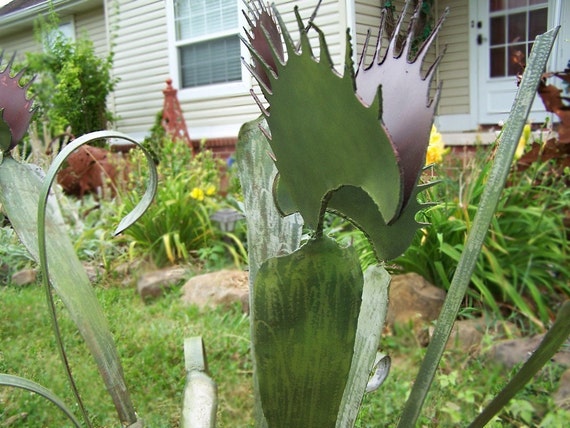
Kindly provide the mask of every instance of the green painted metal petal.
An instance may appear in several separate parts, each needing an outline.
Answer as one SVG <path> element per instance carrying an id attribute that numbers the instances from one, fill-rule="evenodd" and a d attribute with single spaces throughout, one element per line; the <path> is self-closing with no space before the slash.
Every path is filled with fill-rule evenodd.
<path id="1" fill-rule="evenodd" d="M 51 267 L 49 274 L 50 282 L 68 309 L 71 316 L 85 340 L 98 364 L 109 391 L 116 403 L 120 403 L 121 416 L 129 415 L 124 420 L 131 422 L 137 421 L 124 380 L 123 372 L 113 339 L 109 331 L 106 321 L 85 271 L 75 252 L 66 230 L 57 202 L 51 197 L 46 205 L 49 213 L 46 219 L 45 226 L 46 241 Z M 10 157 L 6 157 L 0 167 L 0 201 L 20 239 L 36 261 L 40 260 L 37 224 L 37 210 L 41 187 L 44 180 L 43 173 L 39 168 L 32 165 L 19 163 Z"/>
<path id="2" fill-rule="evenodd" d="M 338 413 L 351 368 L 363 287 L 363 278 L 357 255 L 352 247 L 344 249 L 329 238 L 321 237 L 312 240 L 292 254 L 267 260 L 260 268 L 255 281 L 253 305 L 256 316 L 253 328 L 253 339 L 255 343 L 255 356 L 262 406 L 269 427 L 289 427 L 320 428 L 335 427 Z"/>
<path id="3" fill-rule="evenodd" d="M 389 260 L 400 256 L 410 245 L 417 231 L 423 225 L 415 220 L 416 214 L 426 208 L 426 204 L 420 204 L 417 200 L 417 194 L 426 189 L 429 185 L 415 186 L 414 192 L 408 202 L 399 215 L 390 225 L 386 223 L 370 196 L 360 188 L 342 187 L 332 194 L 328 206 L 329 210 L 345 217 L 356 225 L 359 229 L 363 230 L 372 244 L 378 260 Z"/>
<path id="4" fill-rule="evenodd" d="M 65 404 L 60 398 L 51 391 L 41 385 L 27 379 L 12 375 L 4 374 L 0 374 L 0 385 L 18 388 L 33 392 L 45 398 L 50 401 L 63 412 L 76 428 L 81 428 L 81 424 L 70 409 Z"/>
<path id="5" fill-rule="evenodd" d="M 86 273 L 73 248 L 57 203 L 53 197 L 48 198 L 49 189 L 65 156 L 70 153 L 81 144 L 85 144 L 93 139 L 110 138 L 124 138 L 133 141 L 123 134 L 110 131 L 101 131 L 75 140 L 61 152 L 53 163 L 47 178 L 39 168 L 33 165 L 19 163 L 10 157 L 5 158 L 0 167 L 0 202 L 6 211 L 17 234 L 35 260 L 42 264 L 43 278 L 48 278 L 51 284 L 62 300 L 83 337 L 99 368 L 100 373 L 113 400 L 122 423 L 132 424 L 138 421 L 124 380 L 123 371 L 114 342 L 105 318 Z M 151 168 L 151 181 L 143 199 L 134 213 L 121 223 L 121 227 L 128 225 L 144 211 L 156 188 L 156 172 Z M 51 293 L 46 286 L 46 292 L 50 303 Z M 150 159 L 150 155 L 146 154 L 150 166 L 154 167 Z M 56 329 L 58 322 L 52 317 Z M 50 262 L 48 271 L 46 259 Z"/>
<path id="6" fill-rule="evenodd" d="M 358 326 L 351 369 L 338 416 L 336 428 L 346 428 L 354 426 L 375 360 L 388 308 L 388 289 L 391 278 L 387 271 L 380 265 L 372 265 L 364 272 L 364 285 L 361 309 L 358 320 Z"/>
<path id="7" fill-rule="evenodd" d="M 301 238 L 303 223 L 299 214 L 282 218 L 274 203 L 273 183 L 277 175 L 277 170 L 274 163 L 269 154 L 270 148 L 267 138 L 260 128 L 266 126 L 265 118 L 261 117 L 253 121 L 245 123 L 240 130 L 236 150 L 236 159 L 241 186 L 244 194 L 244 203 L 248 228 L 248 250 L 250 281 L 252 285 L 260 265 L 268 258 L 291 253 L 299 247 Z"/>
<path id="8" fill-rule="evenodd" d="M 318 230 L 330 194 L 342 186 L 358 187 L 368 194 L 383 218 L 389 223 L 399 213 L 403 198 L 401 173 L 394 148 L 379 118 L 380 111 L 378 96 L 368 108 L 356 95 L 350 51 L 350 41 L 347 40 L 346 64 L 343 77 L 334 71 L 323 34 L 313 25 L 320 38 L 320 59 L 316 60 L 310 52 L 308 35 L 303 31 L 301 35 L 301 51 L 294 48 L 289 35 L 277 14 L 287 47 L 287 61 L 284 65 L 278 62 L 276 76 L 270 73 L 271 89 L 266 95 L 270 105 L 267 121 L 271 136 L 270 142 L 280 175 L 279 186 L 284 186 L 298 212 L 302 215 L 308 227 Z M 277 197 L 283 193 L 278 190 Z"/>
<path id="9" fill-rule="evenodd" d="M 156 192 L 158 177 L 152 155 L 137 141 L 122 133 L 114 131 L 97 131 L 83 136 L 74 140 L 63 149 L 53 161 L 42 183 L 37 204 L 38 246 L 38 254 L 46 291 L 49 289 L 47 278 L 66 306 L 73 320 L 77 326 L 97 364 L 99 371 L 112 398 L 122 423 L 133 424 L 137 422 L 137 417 L 125 384 L 122 367 L 115 345 L 104 316 L 85 271 L 77 257 L 62 225 L 57 229 L 50 229 L 50 223 L 53 212 L 49 212 L 49 196 L 51 185 L 55 181 L 58 171 L 69 155 L 81 146 L 96 140 L 113 138 L 126 140 L 139 146 L 145 155 L 149 169 L 148 185 L 144 195 L 132 212 L 122 219 L 115 233 L 119 233 L 137 220 L 149 206 Z M 52 320 L 57 333 L 57 323 L 52 303 Z M 65 362 L 65 353 L 60 343 L 60 351 Z M 51 293 L 47 293 L 50 302 Z M 69 376 L 73 387 L 73 380 Z"/>
<path id="10" fill-rule="evenodd" d="M 3 120 L 4 109 L 0 109 L 0 156 L 4 153 L 9 151 L 11 138 L 11 133 L 9 125 Z"/>
<path id="11" fill-rule="evenodd" d="M 254 299 L 253 286 L 259 268 L 264 261 L 270 258 L 291 253 L 299 247 L 301 239 L 303 223 L 299 214 L 282 217 L 274 204 L 273 183 L 277 173 L 274 163 L 269 154 L 270 148 L 267 138 L 259 126 L 266 126 L 265 118 L 261 117 L 256 120 L 246 123 L 241 127 L 236 148 L 236 162 L 244 198 L 244 205 L 246 214 L 249 268 L 250 300 Z M 257 370 L 254 370 L 255 419 L 257 428 L 266 426 L 259 398 L 259 389 L 257 379 Z M 252 327 L 256 316 L 254 304 L 250 301 L 250 322 Z M 256 343 L 252 341 L 252 351 L 255 351 Z"/>

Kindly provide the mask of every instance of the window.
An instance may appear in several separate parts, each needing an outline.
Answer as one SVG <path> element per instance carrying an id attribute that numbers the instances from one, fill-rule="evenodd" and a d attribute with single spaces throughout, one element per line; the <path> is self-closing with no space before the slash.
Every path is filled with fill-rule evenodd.
<path id="1" fill-rule="evenodd" d="M 177 53 L 180 88 L 192 88 L 215 84 L 241 81 L 242 77 L 241 56 L 241 43 L 239 37 L 239 0 L 174 0 L 175 40 Z"/>
<path id="2" fill-rule="evenodd" d="M 535 37 L 547 30 L 548 16 L 548 0 L 491 0 L 489 4 L 490 22 L 490 44 L 489 59 L 490 67 L 489 72 L 491 78 L 498 77 L 512 76 L 521 71 L 521 66 L 512 58 L 520 57 L 528 59 Z"/>
<path id="3" fill-rule="evenodd" d="M 50 32 L 43 41 L 44 46 L 44 50 L 48 50 L 52 48 L 55 42 L 57 36 L 62 36 L 66 40 L 71 42 L 75 42 L 75 30 L 74 25 L 72 21 L 68 21 L 66 22 L 60 23 L 57 29 Z"/>

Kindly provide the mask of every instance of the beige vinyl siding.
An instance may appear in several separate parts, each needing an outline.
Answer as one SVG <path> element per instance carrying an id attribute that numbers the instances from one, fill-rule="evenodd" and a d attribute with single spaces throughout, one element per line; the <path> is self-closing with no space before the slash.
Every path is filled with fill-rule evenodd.
<path id="1" fill-rule="evenodd" d="M 179 91 L 179 97 L 191 138 L 218 137 L 236 137 L 239 129 L 244 122 L 252 120 L 260 115 L 260 111 L 249 92 L 249 86 L 254 82 L 245 69 L 243 79 L 244 84 L 243 91 L 231 94 L 222 93 L 215 95 L 193 97 L 186 94 L 193 94 L 191 90 Z M 325 34 L 333 62 L 338 71 L 344 60 L 344 41 L 346 24 L 344 0 L 324 0 L 320 8 L 315 22 Z M 311 2 L 285 1 L 277 1 L 277 7 L 281 14 L 294 41 L 298 42 L 299 36 L 298 28 L 293 11 L 295 6 L 299 4 L 299 12 L 305 23 L 313 12 L 315 4 Z M 313 44 L 315 56 L 319 57 L 318 41 L 314 31 Z M 177 64 L 170 64 L 170 70 L 176 70 Z"/>
<path id="2" fill-rule="evenodd" d="M 103 6 L 101 6 L 89 11 L 79 13 L 74 16 L 74 22 L 76 38 L 87 36 L 93 43 L 95 54 L 103 58 L 108 54 L 108 48 L 109 46 Z"/>
<path id="3" fill-rule="evenodd" d="M 469 71 L 469 7 L 468 2 L 461 0 L 443 0 L 438 2 L 438 14 L 442 13 L 445 7 L 449 6 L 450 12 L 440 33 L 438 43 L 440 49 L 447 44 L 447 50 L 438 71 L 438 79 L 443 82 L 442 94 L 438 110 L 439 115 L 470 114 Z"/>
<path id="4" fill-rule="evenodd" d="M 362 52 L 367 36 L 369 29 L 370 31 L 370 39 L 366 57 L 365 58 L 365 64 L 369 64 L 374 53 L 380 20 L 381 11 L 380 2 L 376 0 L 355 0 L 355 19 L 356 25 L 355 29 L 356 39 L 355 49 L 355 53 L 353 56 L 357 64 L 361 59 Z"/>
<path id="5" fill-rule="evenodd" d="M 109 26 L 112 30 L 114 58 L 114 76 L 119 79 L 113 98 L 115 112 L 119 117 L 116 127 L 121 131 L 139 138 L 147 133 L 153 125 L 157 112 L 162 109 L 163 101 L 162 91 L 165 87 L 165 82 L 169 75 L 165 6 L 163 0 L 118 0 L 120 1 L 108 0 L 107 9 L 110 15 L 108 20 Z"/>
<path id="6" fill-rule="evenodd" d="M 40 45 L 35 40 L 32 27 L 31 28 L 16 32 L 0 39 L 0 52 L 4 49 L 4 58 L 2 62 L 2 66 L 16 52 L 16 62 L 25 61 L 25 52 L 35 52 L 40 50 Z"/>
<path id="7" fill-rule="evenodd" d="M 431 64 L 435 58 L 442 50 L 444 45 L 447 45 L 447 51 L 441 63 L 432 88 L 443 80 L 443 86 L 438 111 L 438 115 L 469 113 L 469 62 L 468 39 L 468 2 L 461 0 L 441 0 L 435 4 L 434 16 L 437 21 L 447 5 L 451 10 L 439 34 L 438 39 L 426 59 L 426 65 Z M 375 48 L 381 9 L 377 0 L 356 0 L 356 36 L 357 44 L 356 57 L 358 62 L 360 57 L 368 29 L 371 29 L 371 39 L 367 54 L 367 64 L 369 63 Z M 396 11 L 398 15 L 401 11 L 403 0 L 396 3 Z M 385 49 L 386 42 L 382 48 Z"/>
<path id="8" fill-rule="evenodd" d="M 330 55 L 338 72 L 342 71 L 341 68 L 344 63 L 346 30 L 347 24 L 345 0 L 323 0 L 320 6 L 314 22 L 325 35 Z M 293 12 L 296 5 L 299 6 L 299 12 L 305 25 L 313 13 L 317 2 L 281 1 L 276 1 L 277 7 L 286 23 L 288 29 L 294 41 L 299 41 L 299 35 L 298 26 Z M 319 44 L 316 33 L 313 30 L 310 34 L 314 53 L 317 58 L 319 57 Z"/>

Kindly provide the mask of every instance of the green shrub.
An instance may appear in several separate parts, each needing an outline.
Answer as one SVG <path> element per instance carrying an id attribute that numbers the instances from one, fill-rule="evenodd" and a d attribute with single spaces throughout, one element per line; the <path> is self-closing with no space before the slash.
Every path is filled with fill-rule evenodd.
<path id="1" fill-rule="evenodd" d="M 114 122 L 115 117 L 107 108 L 107 98 L 114 89 L 118 80 L 111 76 L 113 53 L 109 53 L 104 59 L 95 55 L 93 42 L 84 35 L 74 42 L 58 30 L 58 19 L 53 11 L 46 20 L 40 19 L 36 26 L 36 37 L 44 48 L 42 52 L 26 53 L 27 74 L 38 76 L 32 88 L 36 98 L 35 104 L 38 109 L 35 120 L 48 124 L 50 135 L 60 135 L 70 126 L 72 134 L 78 136 L 94 131 L 107 129 L 109 123 Z"/>
<path id="2" fill-rule="evenodd" d="M 532 324 L 541 328 L 548 326 L 561 300 L 570 294 L 570 269 L 567 263 L 570 253 L 566 229 L 563 222 L 564 214 L 570 207 L 570 190 L 561 178 L 546 175 L 549 168 L 549 164 L 536 164 L 524 172 L 511 171 L 509 178 L 509 186 L 505 188 L 472 277 L 468 305 L 476 306 L 484 305 L 498 314 L 508 315 L 514 312 L 523 315 Z M 441 288 L 447 289 L 463 250 L 465 239 L 475 216 L 490 168 L 489 156 L 493 153 L 480 148 L 472 160 L 465 165 L 458 165 L 457 172 L 446 176 L 444 170 L 437 175 L 446 177 L 441 184 L 430 189 L 425 196 L 430 201 L 444 201 L 425 212 L 423 220 L 431 224 L 422 229 L 411 246 L 403 256 L 395 260 L 395 271 L 416 272 Z"/>
<path id="3" fill-rule="evenodd" d="M 245 260 L 245 249 L 236 234 L 222 234 L 210 218 L 213 213 L 227 204 L 219 194 L 220 176 L 220 159 L 215 158 L 211 151 L 203 150 L 193 156 L 190 148 L 182 143 L 164 139 L 160 149 L 158 166 L 159 180 L 158 190 L 153 204 L 141 219 L 125 231 L 131 249 L 140 254 L 148 254 L 157 267 L 198 258 L 207 264 L 211 263 L 218 265 L 229 262 L 228 258 L 221 257 L 222 253 L 232 258 L 234 262 L 239 264 Z M 117 215 L 119 219 L 132 209 L 140 199 L 146 182 L 146 169 L 141 153 L 132 153 L 131 172 L 134 187 L 122 197 L 123 204 Z"/>

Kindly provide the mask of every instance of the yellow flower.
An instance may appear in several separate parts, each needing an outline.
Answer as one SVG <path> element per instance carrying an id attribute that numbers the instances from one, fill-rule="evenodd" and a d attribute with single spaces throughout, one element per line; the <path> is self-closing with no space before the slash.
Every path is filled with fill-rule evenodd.
<path id="1" fill-rule="evenodd" d="M 523 131 L 521 137 L 520 137 L 518 145 L 516 149 L 514 157 L 515 159 L 519 159 L 524 153 L 525 152 L 525 148 L 531 137 L 531 125 L 528 123 L 524 126 Z"/>
<path id="2" fill-rule="evenodd" d="M 211 196 L 215 194 L 216 192 L 216 187 L 212 184 L 206 188 L 205 193 L 206 196 Z"/>
<path id="3" fill-rule="evenodd" d="M 194 187 L 190 193 L 190 196 L 194 199 L 199 201 L 203 201 L 204 197 L 204 191 L 201 189 L 197 187 Z"/>
<path id="4" fill-rule="evenodd" d="M 437 163 L 441 163 L 445 154 L 449 151 L 445 149 L 442 137 L 440 133 L 437 130 L 435 126 L 432 126 L 429 143 L 426 155 L 426 165 Z"/>

